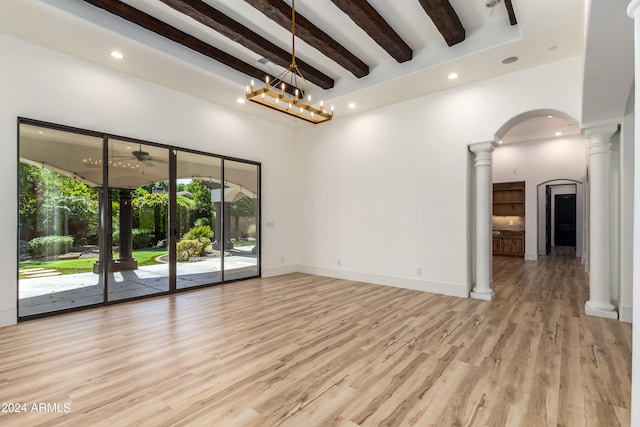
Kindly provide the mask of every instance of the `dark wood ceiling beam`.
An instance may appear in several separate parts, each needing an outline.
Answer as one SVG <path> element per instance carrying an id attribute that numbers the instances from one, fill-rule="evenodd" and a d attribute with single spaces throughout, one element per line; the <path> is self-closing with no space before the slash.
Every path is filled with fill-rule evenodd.
<path id="1" fill-rule="evenodd" d="M 337 63 L 357 77 L 361 78 L 369 74 L 369 66 L 316 26 L 303 16 L 296 12 L 295 21 L 295 30 L 296 36 L 311 46 L 315 48 L 329 58 Z M 283 27 L 289 30 L 291 29 L 291 7 L 281 0 L 244 0 L 249 4 L 261 12 L 266 16 Z"/>
<path id="2" fill-rule="evenodd" d="M 275 77 L 232 56 L 184 32 L 161 21 L 143 12 L 117 0 L 83 0 L 86 2 L 135 24 L 195 51 L 238 71 L 262 81 L 268 76 L 272 81 Z M 296 89 L 288 85 L 285 89 L 287 92 L 293 94 Z"/>
<path id="3" fill-rule="evenodd" d="M 216 31 L 276 64 L 288 69 L 291 62 L 291 52 L 283 49 L 204 2 L 200 0 L 160 0 L 165 4 Z M 334 80 L 330 77 L 296 57 L 296 62 L 305 79 L 324 89 L 328 89 L 334 87 Z"/>
<path id="4" fill-rule="evenodd" d="M 511 25 L 515 25 L 517 24 L 517 20 L 513 6 L 512 1 L 513 0 L 505 0 L 505 7 L 506 7 L 510 22 Z"/>
<path id="5" fill-rule="evenodd" d="M 448 46 L 452 46 L 465 40 L 465 30 L 457 14 L 448 0 L 419 0 L 419 2 L 445 40 Z"/>
<path id="6" fill-rule="evenodd" d="M 412 50 L 374 8 L 365 0 L 331 0 L 335 5 L 346 14 L 375 41 L 393 57 L 397 61 L 401 63 L 412 59 Z"/>

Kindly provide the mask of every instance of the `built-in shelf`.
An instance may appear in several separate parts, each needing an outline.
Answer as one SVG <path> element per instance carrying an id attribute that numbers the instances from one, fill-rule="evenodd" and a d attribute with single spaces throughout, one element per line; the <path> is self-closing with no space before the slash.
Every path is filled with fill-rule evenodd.
<path id="1" fill-rule="evenodd" d="M 493 184 L 493 215 L 500 216 L 525 216 L 525 184 L 524 180 L 519 182 L 497 183 Z"/>

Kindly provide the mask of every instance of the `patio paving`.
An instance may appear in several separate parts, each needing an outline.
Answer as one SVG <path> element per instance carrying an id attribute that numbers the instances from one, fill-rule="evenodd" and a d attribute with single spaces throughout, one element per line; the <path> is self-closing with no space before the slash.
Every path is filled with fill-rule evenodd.
<path id="1" fill-rule="evenodd" d="M 40 276 L 36 273 L 28 278 L 21 279 L 19 285 L 19 316 L 26 316 L 102 303 L 104 288 L 101 275 L 88 272 L 57 276 Z M 108 277 L 109 285 L 108 300 L 114 301 L 148 295 L 168 291 L 168 279 L 169 275 L 168 264 L 156 264 L 158 265 L 143 266 L 135 270 L 112 273 Z M 182 289 L 201 285 L 217 283 L 222 280 L 220 268 L 221 258 L 209 258 L 200 261 L 177 264 L 177 288 Z M 235 255 L 224 258 L 225 272 L 225 280 L 230 280 L 257 275 L 257 258 L 250 256 Z"/>

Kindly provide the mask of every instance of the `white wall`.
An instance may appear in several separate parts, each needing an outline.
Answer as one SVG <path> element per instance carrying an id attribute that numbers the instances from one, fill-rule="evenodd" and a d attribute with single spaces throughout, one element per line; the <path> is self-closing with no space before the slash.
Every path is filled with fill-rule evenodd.
<path id="1" fill-rule="evenodd" d="M 390 106 L 344 119 L 336 119 L 325 126 L 299 130 L 297 137 L 301 142 L 303 167 L 301 205 L 303 209 L 301 271 L 468 297 L 471 273 L 470 260 L 469 184 L 473 168 L 469 164 L 468 144 L 494 140 L 494 133 L 509 119 L 524 112 L 540 109 L 555 109 L 579 118 L 580 92 L 580 60 L 572 59 L 506 75 L 502 77 Z"/>
<path id="2" fill-rule="evenodd" d="M 619 244 L 618 262 L 619 280 L 619 289 L 618 308 L 621 321 L 632 323 L 633 291 L 633 237 L 634 223 L 633 219 L 634 187 L 634 114 L 626 116 L 621 126 L 620 133 L 619 163 L 620 175 L 618 199 L 620 203 L 617 221 L 620 226 L 617 232 Z"/>
<path id="3" fill-rule="evenodd" d="M 14 323 L 16 319 L 16 299 L 17 209 L 15 204 L 17 183 L 17 117 L 22 116 L 67 125 L 262 162 L 263 222 L 273 222 L 273 227 L 262 229 L 263 274 L 268 275 L 295 270 L 298 260 L 296 211 L 290 205 L 291 195 L 298 191 L 295 176 L 299 173 L 296 150 L 289 130 L 243 115 L 220 108 L 210 103 L 69 57 L 5 35 L 0 34 L 0 50 L 3 54 L 3 62 L 0 68 L 0 141 L 3 153 L 0 159 L 0 179 L 4 185 L 7 207 L 0 211 L 0 234 L 5 239 L 0 247 L 0 271 L 5 272 L 5 279 L 0 284 L 0 326 Z"/>

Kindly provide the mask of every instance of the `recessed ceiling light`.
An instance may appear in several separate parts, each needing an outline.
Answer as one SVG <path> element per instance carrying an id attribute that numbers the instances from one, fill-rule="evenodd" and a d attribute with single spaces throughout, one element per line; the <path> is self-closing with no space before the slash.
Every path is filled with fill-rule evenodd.
<path id="1" fill-rule="evenodd" d="M 244 98 L 239 97 L 238 99 L 237 97 L 237 101 L 239 104 L 243 104 L 247 101 L 244 100 L 246 99 Z"/>
<path id="2" fill-rule="evenodd" d="M 562 132 L 559 131 L 555 133 L 555 136 L 562 136 Z"/>
<path id="3" fill-rule="evenodd" d="M 498 143 L 498 144 L 502 144 L 503 142 L 503 140 L 499 140 Z"/>
<path id="4" fill-rule="evenodd" d="M 546 116 L 550 119 L 551 119 L 554 117 L 551 115 Z"/>
<path id="5" fill-rule="evenodd" d="M 459 77 L 458 73 L 454 72 L 453 72 L 448 75 L 448 79 L 451 80 L 457 79 Z"/>
<path id="6" fill-rule="evenodd" d="M 354 109 L 356 108 L 356 104 L 354 102 L 350 102 L 348 105 L 349 110 L 350 109 Z"/>
<path id="7" fill-rule="evenodd" d="M 559 48 L 558 47 L 557 45 L 553 45 L 548 47 L 548 51 L 553 51 Z"/>
<path id="8" fill-rule="evenodd" d="M 115 50 L 110 52 L 110 56 L 115 59 L 122 60 L 120 59 L 124 59 L 124 54 L 119 51 L 115 51 Z"/>
<path id="9" fill-rule="evenodd" d="M 501 63 L 504 64 L 510 64 L 515 62 L 518 61 L 519 58 L 515 56 L 510 56 L 512 57 L 507 57 L 502 60 Z"/>
<path id="10" fill-rule="evenodd" d="M 38 130 L 37 133 L 41 135 L 45 134 L 44 133 L 44 131 L 40 130 Z"/>

